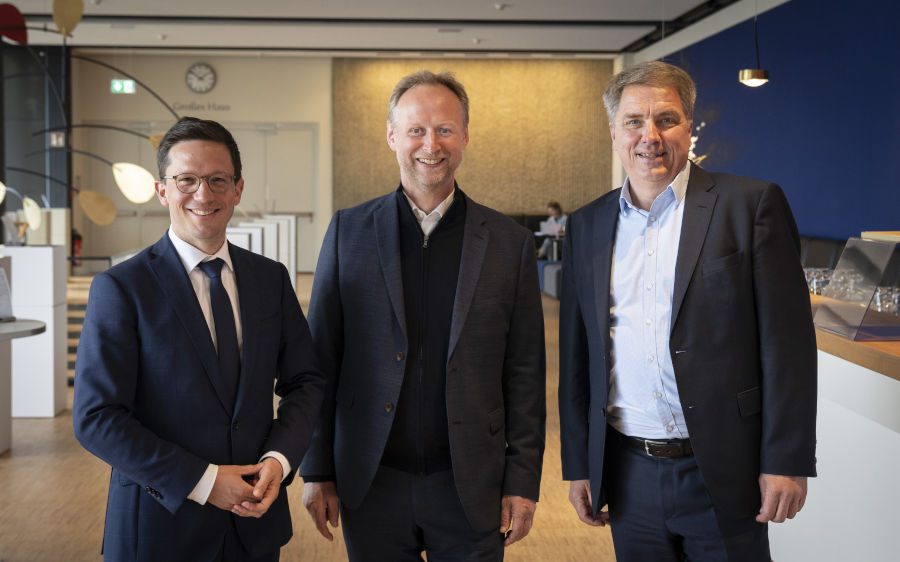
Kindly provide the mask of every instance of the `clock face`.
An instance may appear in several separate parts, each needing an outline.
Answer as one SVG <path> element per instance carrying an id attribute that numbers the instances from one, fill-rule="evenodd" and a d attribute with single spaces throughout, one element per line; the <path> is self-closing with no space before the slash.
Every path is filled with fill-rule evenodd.
<path id="1" fill-rule="evenodd" d="M 209 64 L 203 63 L 195 63 L 188 68 L 185 77 L 186 84 L 190 90 L 196 93 L 206 93 L 210 91 L 216 83 L 216 75 L 214 70 Z"/>

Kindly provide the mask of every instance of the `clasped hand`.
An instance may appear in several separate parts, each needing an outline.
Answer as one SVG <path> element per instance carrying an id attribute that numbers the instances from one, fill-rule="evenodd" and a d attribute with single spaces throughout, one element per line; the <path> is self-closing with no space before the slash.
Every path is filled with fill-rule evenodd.
<path id="1" fill-rule="evenodd" d="M 254 465 L 219 465 L 216 479 L 207 501 L 217 507 L 243 517 L 253 517 L 258 518 L 265 514 L 278 495 L 283 474 L 281 463 L 270 457 Z"/>

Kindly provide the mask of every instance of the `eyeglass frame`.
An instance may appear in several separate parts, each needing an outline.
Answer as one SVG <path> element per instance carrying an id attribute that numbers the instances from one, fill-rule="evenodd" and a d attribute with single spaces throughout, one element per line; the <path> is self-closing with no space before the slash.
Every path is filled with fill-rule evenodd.
<path id="1" fill-rule="evenodd" d="M 223 174 L 223 177 L 227 177 L 231 179 L 231 186 L 221 191 L 218 191 L 211 186 L 209 179 L 212 177 L 218 177 L 220 174 L 212 174 L 204 176 L 199 175 L 188 172 L 169 176 L 161 176 L 160 179 L 164 181 L 165 180 L 172 179 L 175 183 L 177 189 L 182 193 L 187 195 L 195 193 L 199 190 L 200 186 L 203 182 L 205 180 L 210 191 L 217 194 L 224 194 L 230 189 L 234 188 L 239 178 L 233 175 Z M 191 191 L 184 191 L 178 184 L 177 178 L 181 176 L 192 176 L 198 178 L 197 187 Z"/>

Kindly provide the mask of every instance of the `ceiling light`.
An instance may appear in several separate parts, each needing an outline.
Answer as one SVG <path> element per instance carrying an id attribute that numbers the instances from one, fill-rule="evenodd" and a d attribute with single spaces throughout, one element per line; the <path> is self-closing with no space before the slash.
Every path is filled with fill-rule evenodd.
<path id="1" fill-rule="evenodd" d="M 743 69 L 739 71 L 739 82 L 750 87 L 758 87 L 768 82 L 769 78 L 768 70 L 758 69 Z"/>
<path id="2" fill-rule="evenodd" d="M 34 200 L 27 196 L 22 198 L 23 212 L 25 219 L 31 230 L 37 230 L 40 226 L 42 222 L 42 215 L 40 207 Z"/>
<path id="3" fill-rule="evenodd" d="M 750 87 L 757 87 L 761 86 L 769 81 L 769 74 L 767 70 L 761 69 L 759 54 L 758 27 L 758 13 L 754 15 L 754 40 L 756 56 L 756 69 L 743 69 L 739 71 L 739 82 Z"/>
<path id="4" fill-rule="evenodd" d="M 116 183 L 123 195 L 130 201 L 137 204 L 147 203 L 155 194 L 155 179 L 152 174 L 142 167 L 135 164 L 124 162 L 119 162 L 112 164 L 113 175 Z"/>

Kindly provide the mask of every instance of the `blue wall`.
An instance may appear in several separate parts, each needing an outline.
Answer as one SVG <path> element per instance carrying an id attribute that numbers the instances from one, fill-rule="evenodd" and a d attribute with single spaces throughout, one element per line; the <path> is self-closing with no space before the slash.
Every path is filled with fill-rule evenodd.
<path id="1" fill-rule="evenodd" d="M 701 164 L 705 169 L 756 177 L 779 183 L 788 196 L 801 234 L 842 240 L 866 230 L 900 230 L 900 22 L 900 2 L 871 0 L 839 1 L 793 0 L 758 16 L 761 66 L 770 72 L 770 82 L 759 88 L 749 88 L 737 82 L 738 69 L 755 67 L 752 19 L 664 58 L 688 71 L 697 82 L 698 96 L 693 125 L 705 122 L 694 153 L 708 156 Z"/>

